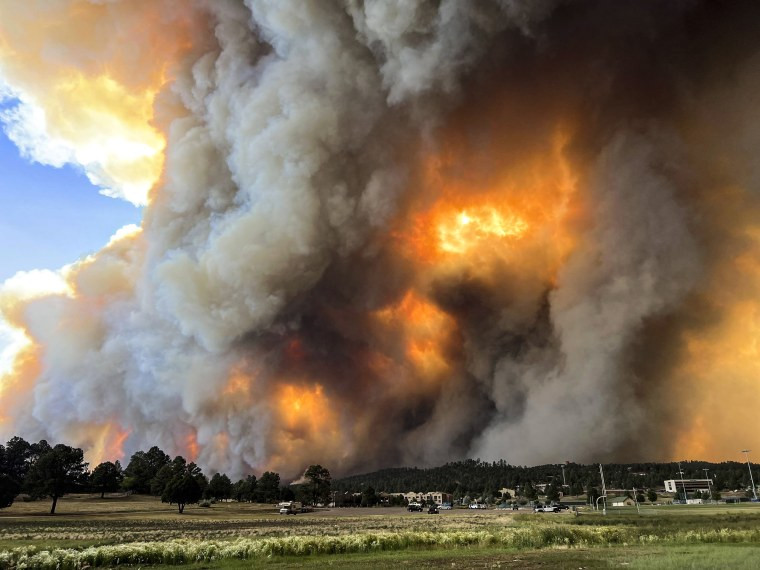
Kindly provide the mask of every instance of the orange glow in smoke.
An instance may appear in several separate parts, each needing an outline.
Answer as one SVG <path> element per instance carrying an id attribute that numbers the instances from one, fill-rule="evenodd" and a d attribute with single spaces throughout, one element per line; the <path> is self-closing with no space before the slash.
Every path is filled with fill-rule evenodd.
<path id="1" fill-rule="evenodd" d="M 187 457 L 188 460 L 193 462 L 197 459 L 199 452 L 199 445 L 197 439 L 197 435 L 195 431 L 191 431 L 188 435 L 185 440 L 185 445 Z"/>
<path id="2" fill-rule="evenodd" d="M 531 251 L 541 250 L 541 258 L 550 263 L 545 269 L 553 275 L 575 245 L 572 228 L 573 218 L 572 200 L 575 196 L 576 179 L 564 154 L 567 137 L 559 132 L 548 146 L 546 154 L 536 156 L 504 172 L 482 173 L 482 180 L 449 177 L 451 163 L 463 159 L 458 152 L 452 152 L 451 156 L 433 155 L 428 158 L 423 169 L 424 175 L 425 196 L 412 210 L 406 227 L 395 232 L 405 256 L 429 266 L 460 264 L 488 266 L 496 260 L 529 264 L 533 262 Z"/>
<path id="3" fill-rule="evenodd" d="M 328 407 L 328 402 L 321 385 L 316 384 L 311 387 L 307 386 L 285 385 L 279 388 L 277 398 L 279 414 L 284 427 L 294 433 L 301 431 L 310 434 L 314 434 L 323 430 L 331 424 L 333 419 Z"/>
<path id="4" fill-rule="evenodd" d="M 492 206 L 479 206 L 463 210 L 453 216 L 450 215 L 438 222 L 437 229 L 439 248 L 444 252 L 463 254 L 476 247 L 482 242 L 510 238 L 514 239 L 520 237 L 528 228 L 528 224 L 522 219 L 508 212 L 501 212 Z"/>
<path id="5" fill-rule="evenodd" d="M 71 435 L 74 440 L 85 441 L 87 450 L 87 459 L 92 468 L 105 461 L 124 460 L 124 453 L 123 446 L 130 434 L 130 430 L 123 429 L 120 425 L 113 423 L 107 423 L 100 426 L 94 425 L 78 425 Z"/>
<path id="6" fill-rule="evenodd" d="M 8 83 L 19 91 L 19 98 L 40 115 L 37 121 L 51 139 L 61 144 L 71 154 L 67 159 L 83 166 L 92 180 L 107 190 L 138 204 L 146 203 L 149 190 L 159 178 L 163 168 L 165 140 L 157 121 L 154 106 L 157 96 L 172 79 L 180 62 L 194 48 L 193 39 L 204 37 L 205 16 L 201 11 L 190 8 L 177 11 L 175 3 L 158 0 L 138 0 L 128 3 L 105 3 L 76 0 L 54 3 L 31 0 L 23 3 L 0 3 L 0 66 Z"/>
<path id="7" fill-rule="evenodd" d="M 222 392 L 223 395 L 230 396 L 237 398 L 243 398 L 247 400 L 250 396 L 250 381 L 249 377 L 238 370 L 233 370 Z"/>
<path id="8" fill-rule="evenodd" d="M 275 469 L 292 468 L 294 461 L 294 457 L 298 457 L 297 463 L 306 465 L 311 461 L 319 461 L 321 457 L 329 456 L 334 457 L 336 449 L 345 449 L 339 426 L 338 417 L 321 385 L 317 383 L 282 383 L 275 388 L 273 396 L 275 419 L 272 436 L 271 457 L 264 469 Z"/>
<path id="9" fill-rule="evenodd" d="M 420 377 L 434 378 L 448 371 L 450 366 L 446 359 L 444 351 L 451 334 L 456 331 L 456 323 L 454 319 L 432 303 L 421 297 L 414 290 L 409 290 L 398 304 L 377 311 L 373 314 L 381 324 L 394 330 L 400 330 L 405 342 L 405 355 Z"/>

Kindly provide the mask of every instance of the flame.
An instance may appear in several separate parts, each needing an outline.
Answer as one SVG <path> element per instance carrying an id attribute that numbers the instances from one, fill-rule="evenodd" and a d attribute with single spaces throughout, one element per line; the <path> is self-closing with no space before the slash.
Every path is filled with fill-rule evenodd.
<path id="1" fill-rule="evenodd" d="M 527 222 L 510 212 L 501 212 L 493 206 L 487 205 L 464 210 L 437 223 L 438 243 L 441 251 L 463 255 L 481 243 L 502 238 L 517 238 L 523 235 L 528 228 Z"/>

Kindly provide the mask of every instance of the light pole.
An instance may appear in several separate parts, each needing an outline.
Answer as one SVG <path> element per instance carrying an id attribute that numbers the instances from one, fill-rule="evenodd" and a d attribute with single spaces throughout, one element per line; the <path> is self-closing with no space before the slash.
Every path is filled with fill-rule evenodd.
<path id="1" fill-rule="evenodd" d="M 561 464 L 562 473 L 563 481 L 563 489 L 566 485 L 565 474 L 565 465 L 563 464 Z"/>
<path id="2" fill-rule="evenodd" d="M 708 468 L 704 468 L 703 471 L 704 471 L 708 486 L 708 491 L 711 504 L 712 502 L 712 495 L 710 479 L 708 473 Z"/>
<path id="3" fill-rule="evenodd" d="M 756 501 L 758 500 L 753 479 L 750 463 L 749 458 L 749 452 L 752 450 L 742 450 L 742 453 L 744 453 L 746 457 L 752 488 L 754 499 Z"/>
<path id="4" fill-rule="evenodd" d="M 684 479 L 683 476 L 683 472 L 681 468 L 681 464 L 680 462 L 678 463 L 679 469 L 679 473 L 681 477 L 682 486 L 684 494 L 684 504 L 687 504 L 687 496 Z"/>
<path id="5" fill-rule="evenodd" d="M 602 485 L 602 496 L 597 499 L 597 510 L 598 508 L 598 502 L 599 498 L 603 499 L 603 514 L 606 515 L 606 488 L 604 479 L 602 463 L 599 466 Z"/>

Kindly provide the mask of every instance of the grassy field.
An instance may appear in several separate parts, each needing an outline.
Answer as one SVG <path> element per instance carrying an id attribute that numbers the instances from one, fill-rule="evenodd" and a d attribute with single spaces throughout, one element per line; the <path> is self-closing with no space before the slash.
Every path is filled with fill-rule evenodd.
<path id="1" fill-rule="evenodd" d="M 0 512 L 0 568 L 81 568 L 90 566 L 151 565 L 158 567 L 183 564 L 191 568 L 309 567 L 422 568 L 448 567 L 529 568 L 545 567 L 568 568 L 755 568 L 760 566 L 760 506 L 752 504 L 642 507 L 640 515 L 635 508 L 609 509 L 607 516 L 590 511 L 556 514 L 488 510 L 454 510 L 435 515 L 408 513 L 401 508 L 337 509 L 292 516 L 279 516 L 273 506 L 218 502 L 209 509 L 190 505 L 183 515 L 154 498 L 77 496 L 61 499 L 57 516 L 47 515 L 47 502 L 20 502 Z"/>

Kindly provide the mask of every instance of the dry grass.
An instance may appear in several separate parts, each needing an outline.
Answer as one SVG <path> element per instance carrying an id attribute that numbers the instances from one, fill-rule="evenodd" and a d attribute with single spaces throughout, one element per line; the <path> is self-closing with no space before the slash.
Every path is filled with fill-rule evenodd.
<path id="1" fill-rule="evenodd" d="M 583 547 L 614 546 L 614 550 L 634 548 L 641 553 L 681 546 L 751 544 L 760 542 L 760 507 L 737 506 L 691 509 L 650 509 L 639 516 L 634 509 L 611 512 L 608 516 L 587 512 L 577 517 L 570 514 L 516 514 L 512 511 L 442 511 L 440 515 L 409 513 L 402 509 L 340 509 L 293 516 L 278 515 L 275 506 L 231 503 L 218 503 L 209 508 L 190 506 L 182 516 L 174 508 L 150 497 L 111 496 L 103 500 L 96 496 L 75 496 L 62 499 L 57 516 L 47 515 L 48 502 L 18 503 L 0 513 L 0 567 L 77 568 L 85 566 L 129 564 L 184 564 L 202 561 L 215 565 L 230 565 L 234 559 L 258 563 L 291 557 L 327 557 L 333 562 L 352 556 L 375 555 L 392 558 L 391 552 L 422 550 L 424 560 L 438 559 L 434 553 L 441 549 L 464 549 L 475 557 L 488 551 L 542 548 L 578 550 Z"/>

